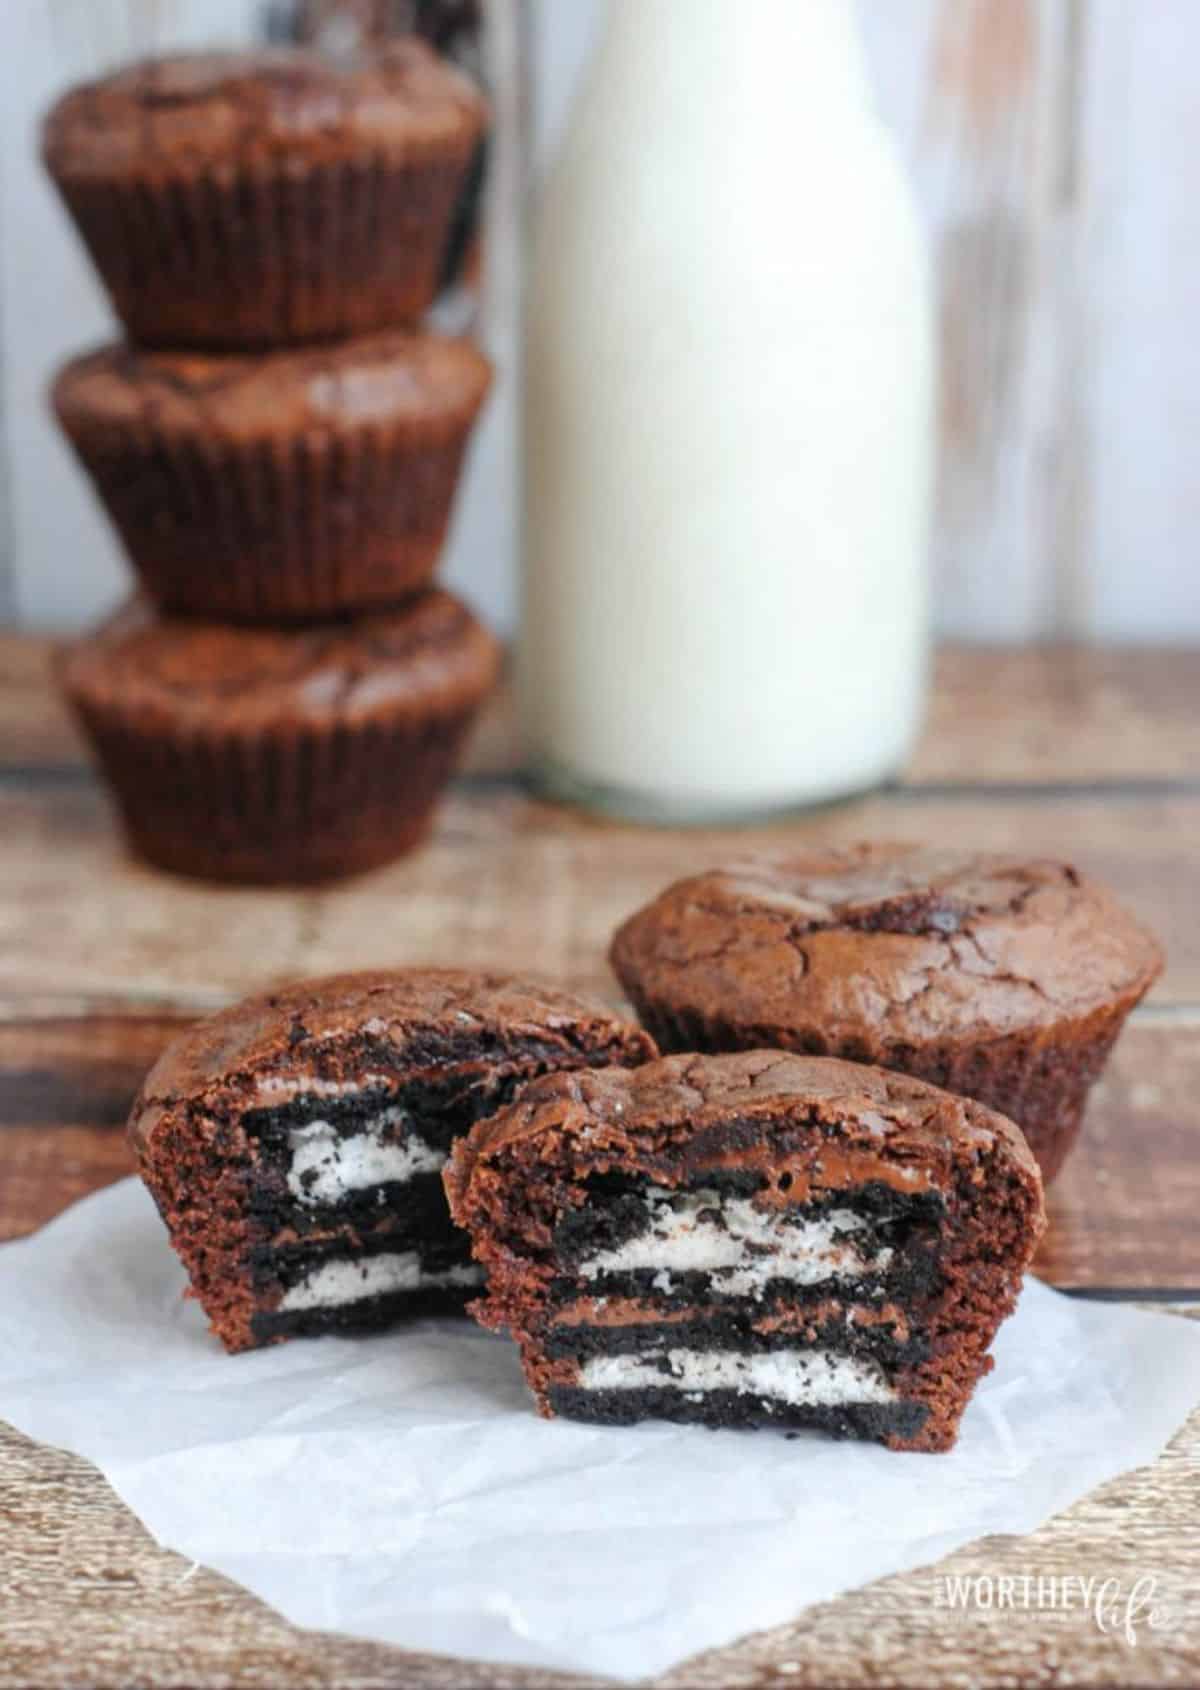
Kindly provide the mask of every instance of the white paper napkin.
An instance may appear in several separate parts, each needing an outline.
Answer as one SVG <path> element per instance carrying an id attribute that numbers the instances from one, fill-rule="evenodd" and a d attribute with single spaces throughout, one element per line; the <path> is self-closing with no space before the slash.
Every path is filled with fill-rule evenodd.
<path id="1" fill-rule="evenodd" d="M 1154 1456 L 1200 1398 L 1200 1324 L 1065 1298 L 1032 1281 L 996 1344 L 997 1365 L 967 1412 L 958 1448 L 948 1456 L 911 1455 L 823 1439 L 652 1425 L 622 1431 L 537 1419 L 511 1346 L 464 1323 L 432 1322 L 374 1339 L 299 1341 L 230 1359 L 208 1335 L 147 1194 L 131 1179 L 80 1202 L 32 1238 L 0 1248 L 0 1415 L 28 1435 L 89 1457 L 160 1542 L 234 1578 L 298 1624 L 459 1655 L 631 1676 L 656 1673 L 692 1654 L 796 1617 L 801 1608 L 882 1576 L 926 1563 L 985 1533 L 1023 1533 L 1098 1484 Z"/>

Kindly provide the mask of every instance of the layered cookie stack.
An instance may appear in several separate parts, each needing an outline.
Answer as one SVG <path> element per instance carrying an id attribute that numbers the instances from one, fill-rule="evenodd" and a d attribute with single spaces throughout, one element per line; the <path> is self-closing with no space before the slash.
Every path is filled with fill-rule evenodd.
<path id="1" fill-rule="evenodd" d="M 483 1281 L 466 1236 L 451 1225 L 440 1175 L 451 1147 L 476 1121 L 517 1098 L 536 1077 L 565 1070 L 635 1065 L 657 1054 L 649 1036 L 600 1007 L 528 978 L 437 969 L 353 974 L 282 988 L 251 999 L 187 1030 L 165 1051 L 147 1078 L 129 1123 L 136 1159 L 214 1331 L 231 1352 L 302 1335 L 377 1330 L 413 1316 L 459 1313 Z"/>
<path id="2" fill-rule="evenodd" d="M 498 646 L 463 603 L 432 585 L 469 436 L 489 386 L 489 365 L 474 347 L 420 326 L 435 294 L 454 210 L 485 123 L 485 105 L 472 85 L 418 41 L 403 41 L 348 65 L 299 50 L 189 56 L 145 62 L 65 95 L 47 117 L 43 155 L 99 271 L 129 338 L 71 362 L 54 385 L 55 411 L 126 547 L 143 594 L 63 655 L 59 676 L 115 790 L 132 843 L 151 861 L 177 872 L 244 881 L 307 881 L 370 868 L 411 847 L 423 835 L 470 724 L 498 669 Z"/>

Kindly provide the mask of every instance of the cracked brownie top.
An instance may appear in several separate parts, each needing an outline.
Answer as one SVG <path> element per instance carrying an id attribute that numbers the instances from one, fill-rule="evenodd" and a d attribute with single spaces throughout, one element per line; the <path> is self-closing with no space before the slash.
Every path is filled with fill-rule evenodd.
<path id="1" fill-rule="evenodd" d="M 476 702 L 493 683 L 500 658 L 497 642 L 461 601 L 437 588 L 413 598 L 398 609 L 304 627 L 240 627 L 202 620 L 159 616 L 147 599 L 133 599 L 92 634 L 62 649 L 58 672 L 70 695 L 89 704 L 118 701 L 123 709 L 161 727 L 192 732 L 272 731 L 285 724 L 352 725 L 404 715 L 438 717 Z"/>
<path id="2" fill-rule="evenodd" d="M 884 843 L 741 861 L 677 882 L 626 922 L 614 937 L 610 960 L 638 1007 L 653 1004 L 700 1020 L 762 1029 L 765 1041 L 780 1026 L 818 1025 L 833 1039 L 873 1038 L 883 1027 L 891 1040 L 999 1036 L 1085 1016 L 1126 996 L 1139 997 L 1163 966 L 1160 948 L 1107 891 L 1064 862 Z"/>
<path id="3" fill-rule="evenodd" d="M 528 1085 L 518 1103 L 481 1124 L 458 1146 L 448 1184 L 452 1201 L 465 1210 L 474 1169 L 531 1140 L 544 1141 L 542 1153 L 550 1166 L 562 1141 L 571 1143 L 570 1155 L 639 1171 L 677 1184 L 718 1160 L 723 1168 L 762 1169 L 788 1158 L 795 1149 L 786 1135 L 799 1107 L 809 1127 L 833 1135 L 820 1153 L 814 1180 L 871 1179 L 910 1190 L 925 1189 L 945 1179 L 954 1154 L 988 1155 L 1000 1145 L 1012 1162 L 1032 1172 L 1034 1162 L 1023 1138 L 1011 1123 L 989 1109 L 909 1077 L 861 1064 L 764 1050 L 718 1056 L 678 1055 L 632 1068 L 550 1074 Z M 810 1177 L 795 1175 L 783 1189 L 766 1190 L 759 1200 L 768 1205 L 797 1200 Z"/>
<path id="4" fill-rule="evenodd" d="M 142 1151 L 174 1115 L 194 1110 L 209 1118 L 236 1109 L 268 1106 L 297 1092 L 336 1096 L 397 1070 L 470 1063 L 494 1068 L 541 1052 L 545 1066 L 621 1061 L 644 1062 L 657 1056 L 652 1039 L 605 1007 L 538 980 L 483 970 L 412 968 L 356 972 L 287 984 L 246 999 L 189 1027 L 167 1047 L 147 1076 L 129 1119 L 133 1144 Z"/>
<path id="5" fill-rule="evenodd" d="M 158 436 L 202 437 L 234 442 L 257 441 L 287 435 L 289 445 L 300 430 L 419 428 L 421 441 L 442 439 L 476 414 L 490 383 L 489 362 L 467 340 L 401 330 L 390 330 L 345 341 L 245 355 L 139 349 L 121 341 L 73 359 L 60 373 L 54 385 L 54 404 L 67 432 L 91 429 L 149 428 Z"/>
<path id="6" fill-rule="evenodd" d="M 475 85 L 419 40 L 409 38 L 341 63 L 306 49 L 269 48 L 245 52 L 194 52 L 138 61 L 104 78 L 69 89 L 47 114 L 43 137 L 44 156 L 56 174 L 86 178 L 118 173 L 196 171 L 212 160 L 270 161 L 280 156 L 336 160 L 371 153 L 416 155 L 464 135 L 472 139 L 485 121 L 485 104 Z"/>

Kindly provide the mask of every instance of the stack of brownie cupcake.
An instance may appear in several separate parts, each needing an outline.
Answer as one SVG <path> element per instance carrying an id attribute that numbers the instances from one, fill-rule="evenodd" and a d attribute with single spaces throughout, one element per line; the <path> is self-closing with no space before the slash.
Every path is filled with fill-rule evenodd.
<path id="1" fill-rule="evenodd" d="M 419 841 L 499 664 L 497 643 L 460 601 L 432 585 L 471 428 L 489 387 L 489 364 L 473 346 L 419 326 L 434 297 L 453 215 L 485 123 L 485 106 L 474 87 L 421 43 L 408 39 L 348 65 L 299 50 L 195 55 L 145 62 L 67 94 L 48 115 L 43 156 L 99 270 L 129 339 L 71 362 L 54 386 L 56 413 L 126 546 L 143 591 L 110 621 L 63 653 L 59 677 L 115 790 L 132 844 L 148 859 L 178 873 L 254 882 L 311 881 L 371 868 Z"/>

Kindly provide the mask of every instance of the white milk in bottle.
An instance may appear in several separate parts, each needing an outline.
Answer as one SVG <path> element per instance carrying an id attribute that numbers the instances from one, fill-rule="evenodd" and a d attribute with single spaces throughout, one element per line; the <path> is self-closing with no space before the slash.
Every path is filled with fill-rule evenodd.
<path id="1" fill-rule="evenodd" d="M 849 0 L 612 0 L 605 32 L 543 201 L 527 306 L 524 579 L 518 678 L 524 729 L 535 775 L 552 790 L 637 816 L 714 820 L 838 797 L 871 786 L 902 769 L 920 720 L 926 649 L 926 545 L 932 437 L 931 311 L 922 244 L 894 150 L 871 108 Z"/>

